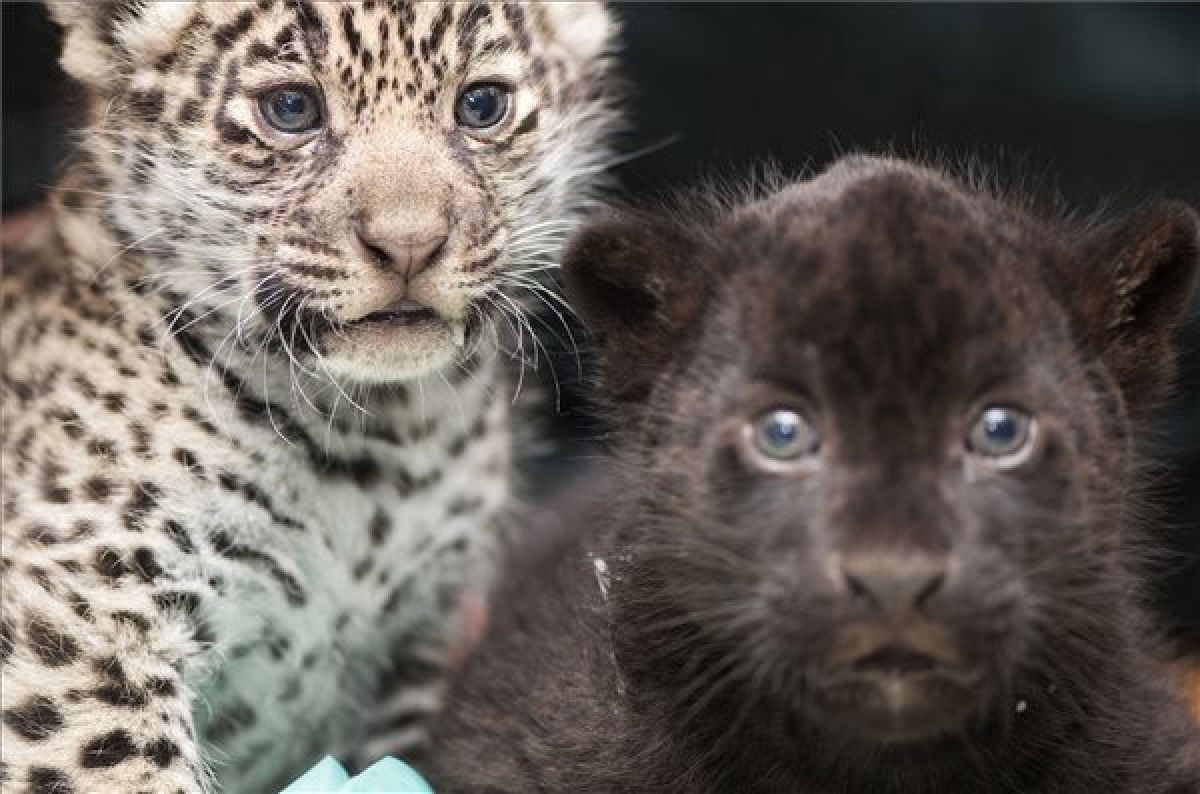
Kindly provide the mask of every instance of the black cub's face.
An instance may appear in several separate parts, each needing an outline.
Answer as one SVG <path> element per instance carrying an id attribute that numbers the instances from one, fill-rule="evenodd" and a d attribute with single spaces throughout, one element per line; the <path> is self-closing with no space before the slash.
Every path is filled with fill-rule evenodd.
<path id="1" fill-rule="evenodd" d="M 575 298 L 603 339 L 606 384 L 629 431 L 625 451 L 645 484 L 623 593 L 639 644 L 633 668 L 700 670 L 686 697 L 733 688 L 846 738 L 877 744 L 925 740 L 1013 710 L 1029 688 L 1052 686 L 1058 674 L 1107 652 L 1124 599 L 1119 530 L 1127 482 L 1129 411 L 1140 412 L 1169 372 L 1168 330 L 1179 314 L 1195 268 L 1196 218 L 1184 208 L 1167 206 L 1081 242 L 933 174 L 889 161 L 848 161 L 816 179 L 723 214 L 712 233 L 689 232 L 684 222 L 619 219 L 600 224 L 577 239 L 568 267 Z"/>

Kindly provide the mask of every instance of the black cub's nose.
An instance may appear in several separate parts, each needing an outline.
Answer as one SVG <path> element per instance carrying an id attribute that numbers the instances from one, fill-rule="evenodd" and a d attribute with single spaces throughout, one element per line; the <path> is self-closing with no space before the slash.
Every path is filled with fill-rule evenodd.
<path id="1" fill-rule="evenodd" d="M 848 556 L 842 561 L 840 569 L 846 596 L 874 611 L 893 614 L 922 611 L 943 587 L 947 572 L 946 560 L 940 557 L 923 555 L 901 555 L 885 553 L 861 553 Z"/>

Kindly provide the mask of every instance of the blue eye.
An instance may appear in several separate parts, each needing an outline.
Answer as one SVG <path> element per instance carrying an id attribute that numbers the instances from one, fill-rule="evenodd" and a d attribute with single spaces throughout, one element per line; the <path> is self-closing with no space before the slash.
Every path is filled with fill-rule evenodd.
<path id="1" fill-rule="evenodd" d="M 509 87 L 496 83 L 477 83 L 468 86 L 459 96 L 455 112 L 457 122 L 462 126 L 474 129 L 486 129 L 497 125 L 507 117 L 512 91 Z"/>
<path id="2" fill-rule="evenodd" d="M 815 454 L 819 448 L 820 440 L 816 430 L 806 418 L 797 412 L 789 409 L 774 409 L 760 416 L 751 427 L 752 438 L 756 450 L 765 457 L 775 461 L 791 461 Z"/>
<path id="3" fill-rule="evenodd" d="M 267 92 L 260 99 L 260 107 L 263 116 L 270 125 L 281 132 L 292 134 L 310 131 L 321 124 L 320 101 L 312 90 L 304 87 L 284 87 Z"/>
<path id="4" fill-rule="evenodd" d="M 992 406 L 985 409 L 970 430 L 967 437 L 967 445 L 969 450 L 980 456 L 999 458 L 1012 456 L 1024 449 L 1030 440 L 1033 421 L 1031 416 L 1025 412 L 1015 408 L 999 406 Z"/>

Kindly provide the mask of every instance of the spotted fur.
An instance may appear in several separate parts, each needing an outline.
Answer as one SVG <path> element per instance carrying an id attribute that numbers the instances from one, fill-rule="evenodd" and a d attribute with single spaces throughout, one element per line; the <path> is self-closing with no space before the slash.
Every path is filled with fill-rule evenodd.
<path id="1" fill-rule="evenodd" d="M 6 257 L 2 288 L 3 512 L 2 733 L 4 791 L 41 793 L 271 791 L 325 752 L 402 747 L 420 734 L 417 718 L 436 702 L 436 678 L 463 589 L 486 575 L 488 525 L 510 496 L 510 394 L 498 354 L 523 298 L 546 297 L 534 270 L 549 267 L 604 163 L 606 134 L 614 119 L 608 65 L 613 25 L 600 4 L 333 2 L 87 2 L 51 6 L 66 33 L 63 63 L 88 96 L 79 152 L 57 191 L 54 223 L 32 251 Z M 276 135 L 264 123 L 257 97 L 276 85 L 317 86 L 327 123 L 305 139 Z M 515 87 L 509 117 L 485 136 L 469 135 L 454 122 L 461 87 L 483 79 Z M 441 237 L 415 272 L 407 247 L 435 226 Z"/>

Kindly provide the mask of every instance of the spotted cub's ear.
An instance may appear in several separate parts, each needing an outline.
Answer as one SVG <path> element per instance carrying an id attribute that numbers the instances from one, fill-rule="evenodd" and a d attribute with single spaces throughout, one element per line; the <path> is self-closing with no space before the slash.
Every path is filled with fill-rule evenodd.
<path id="1" fill-rule="evenodd" d="M 543 3 L 538 6 L 546 16 L 554 35 L 571 54 L 582 61 L 592 60 L 607 53 L 617 32 L 617 24 L 604 2 L 553 2 Z"/>
<path id="2" fill-rule="evenodd" d="M 1093 233 L 1080 250 L 1082 255 L 1068 274 L 1075 313 L 1086 339 L 1117 380 L 1131 415 L 1137 418 L 1153 406 L 1169 386 L 1175 371 L 1175 353 L 1171 340 L 1191 304 L 1200 265 L 1200 216 L 1184 203 L 1159 201 Z"/>
<path id="3" fill-rule="evenodd" d="M 697 265 L 701 252 L 696 233 L 674 223 L 629 212 L 595 220 L 578 232 L 568 247 L 564 267 L 567 290 L 573 306 L 600 343 L 600 368 L 605 390 L 613 398 L 625 402 L 642 400 L 690 327 L 706 298 L 706 284 Z"/>
<path id="4" fill-rule="evenodd" d="M 65 72 L 91 90 L 105 92 L 110 91 L 139 64 L 152 62 L 178 45 L 177 38 L 179 31 L 196 13 L 198 3 L 185 1 L 160 2 L 156 0 L 44 0 L 50 15 L 65 31 L 61 63 Z"/>

